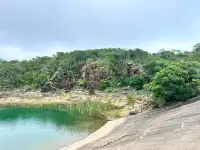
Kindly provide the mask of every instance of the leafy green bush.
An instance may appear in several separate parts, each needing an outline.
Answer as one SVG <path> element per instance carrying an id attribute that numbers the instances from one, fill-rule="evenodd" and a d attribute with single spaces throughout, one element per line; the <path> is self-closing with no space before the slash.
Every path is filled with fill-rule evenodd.
<path id="1" fill-rule="evenodd" d="M 106 81 L 102 80 L 104 81 L 100 81 L 99 89 L 101 90 L 105 90 L 106 88 L 110 87 L 110 82 Z"/>
<path id="2" fill-rule="evenodd" d="M 144 76 L 140 75 L 136 75 L 134 76 L 129 79 L 128 80 L 128 84 L 132 87 L 133 87 L 137 90 L 141 90 L 144 84 L 147 83 L 147 78 Z"/>
<path id="3" fill-rule="evenodd" d="M 182 101 L 186 100 L 194 96 L 198 91 L 198 85 L 196 81 L 195 82 L 195 78 L 197 74 L 197 70 L 193 67 L 191 67 L 189 63 L 185 63 L 181 64 L 182 63 L 178 63 L 176 64 L 168 67 L 164 69 L 157 73 L 152 82 L 150 85 L 150 89 L 153 93 L 155 102 L 159 105 L 163 105 L 169 102 L 173 102 Z"/>
<path id="4" fill-rule="evenodd" d="M 24 73 L 21 77 L 20 75 L 20 79 L 19 81 L 21 85 L 25 86 L 29 86 L 34 89 L 37 89 L 42 87 L 48 80 L 48 75 L 47 75 L 43 73 L 31 71 Z"/>
<path id="5" fill-rule="evenodd" d="M 86 82 L 85 80 L 79 80 L 79 86 L 81 87 L 85 87 L 87 83 Z"/>
<path id="6" fill-rule="evenodd" d="M 144 69 L 145 69 L 150 78 L 154 77 L 156 73 L 165 68 L 168 66 L 169 66 L 169 62 L 165 60 L 159 59 L 161 60 L 155 60 L 148 63 L 144 65 Z"/>
<path id="7" fill-rule="evenodd" d="M 118 79 L 119 86 L 123 87 L 128 86 L 135 88 L 137 90 L 141 90 L 144 84 L 147 83 L 148 80 L 146 79 L 148 78 L 142 75 L 133 75 L 135 76 L 127 77 L 122 77 Z"/>
<path id="8" fill-rule="evenodd" d="M 200 89 L 200 79 L 196 79 L 194 80 L 198 85 L 198 89 Z"/>

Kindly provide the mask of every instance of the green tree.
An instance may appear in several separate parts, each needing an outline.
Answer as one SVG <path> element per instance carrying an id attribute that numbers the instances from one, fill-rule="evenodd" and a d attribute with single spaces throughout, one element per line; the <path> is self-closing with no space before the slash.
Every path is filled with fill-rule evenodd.
<path id="1" fill-rule="evenodd" d="M 198 85 L 196 81 L 195 80 L 198 76 L 198 72 L 196 67 L 191 66 L 190 62 L 188 63 L 177 63 L 166 68 L 157 73 L 150 85 L 150 89 L 153 93 L 154 97 L 154 102 L 159 105 L 163 105 L 169 102 L 174 102 L 187 100 L 197 94 L 198 90 Z"/>
<path id="2" fill-rule="evenodd" d="M 129 86 L 137 90 L 141 90 L 142 89 L 144 84 L 148 83 L 148 77 L 144 75 L 133 75 L 135 76 L 127 77 L 121 77 L 117 80 L 118 84 L 120 87 L 124 87 Z"/>
<path id="3" fill-rule="evenodd" d="M 200 43 L 197 44 L 193 46 L 193 51 L 196 52 L 200 52 Z"/>
<path id="4" fill-rule="evenodd" d="M 144 65 L 144 68 L 151 79 L 152 78 L 154 77 L 156 73 L 165 68 L 168 66 L 169 66 L 169 62 L 165 60 L 161 59 L 159 60 L 155 60 L 148 63 Z"/>

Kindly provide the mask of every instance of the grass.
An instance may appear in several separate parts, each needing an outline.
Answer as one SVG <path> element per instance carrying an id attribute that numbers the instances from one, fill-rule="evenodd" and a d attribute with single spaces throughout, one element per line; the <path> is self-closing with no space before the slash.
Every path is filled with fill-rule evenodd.
<path id="1" fill-rule="evenodd" d="M 141 95 L 142 99 L 145 99 L 149 97 L 144 91 L 137 92 L 131 91 L 122 94 L 125 94 L 121 97 L 119 97 L 119 98 L 115 96 L 115 93 L 121 92 L 119 89 L 109 88 L 105 90 L 106 96 L 101 97 L 100 101 L 98 97 L 97 100 L 92 99 L 93 97 L 91 99 L 85 100 L 65 101 L 66 100 L 57 101 L 45 99 L 44 101 L 33 101 L 33 104 L 31 101 L 27 101 L 27 103 L 24 103 L 20 101 L 19 104 L 12 103 L 10 104 L 5 104 L 8 105 L 12 105 L 13 107 L 17 106 L 28 107 L 36 107 L 56 110 L 63 111 L 73 114 L 76 114 L 77 117 L 81 116 L 85 116 L 89 118 L 91 117 L 96 118 L 116 117 L 123 116 L 122 114 L 121 116 L 121 112 L 125 110 L 129 111 L 134 108 L 136 103 L 140 101 L 138 99 Z M 64 96 L 67 100 L 71 98 L 70 97 L 71 93 L 65 93 L 64 90 L 60 90 L 58 94 L 59 95 L 61 95 L 64 99 Z M 37 100 L 43 97 L 44 96 L 38 95 L 35 96 L 38 96 Z M 27 95 L 27 94 L 25 95 L 30 97 L 35 95 L 33 95 Z M 90 98 L 88 97 L 83 97 L 86 98 Z M 50 95 L 48 96 L 52 96 L 54 95 Z"/>
<path id="2" fill-rule="evenodd" d="M 97 101 L 93 101 L 89 99 L 88 100 L 80 102 L 78 102 L 75 104 L 67 104 L 63 103 L 57 104 L 42 104 L 30 105 L 22 104 L 6 105 L 4 106 L 11 107 L 16 107 L 33 108 L 41 108 L 53 110 L 57 110 L 61 111 L 66 112 L 70 115 L 77 118 L 83 118 L 87 119 L 94 118 L 105 118 L 108 116 L 105 116 L 103 112 L 108 111 L 108 112 L 114 110 L 118 109 L 116 106 L 112 105 L 110 101 L 106 102 Z"/>
<path id="3" fill-rule="evenodd" d="M 59 91 L 59 95 L 64 96 L 66 95 L 65 91 L 66 90 L 62 89 L 60 90 Z"/>
<path id="4" fill-rule="evenodd" d="M 134 107 L 136 102 L 136 95 L 134 94 L 130 94 L 128 95 L 127 96 L 127 105 Z"/>
<path id="5" fill-rule="evenodd" d="M 75 104 L 75 106 L 77 109 L 80 115 L 88 115 L 92 117 L 103 117 L 103 116 L 102 112 L 107 111 L 109 111 L 113 109 L 116 109 L 116 106 L 112 105 L 110 101 L 109 101 L 106 103 L 98 101 L 86 100 L 86 101 Z M 72 107 L 74 107 L 73 104 Z"/>

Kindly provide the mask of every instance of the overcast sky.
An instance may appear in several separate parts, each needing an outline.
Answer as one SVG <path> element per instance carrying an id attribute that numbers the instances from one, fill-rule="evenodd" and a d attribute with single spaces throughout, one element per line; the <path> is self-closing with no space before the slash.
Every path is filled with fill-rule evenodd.
<path id="1" fill-rule="evenodd" d="M 200 12 L 198 0 L 113 0 L 5 0 L 0 0 L 0 58 L 9 59 L 21 59 L 35 57 L 35 56 L 50 55 L 58 51 L 68 51 L 78 49 L 113 47 L 132 48 L 138 47 L 149 51 L 154 52 L 162 48 L 175 48 L 187 50 L 192 49 L 192 46 L 200 41 L 200 20 L 199 16 Z"/>

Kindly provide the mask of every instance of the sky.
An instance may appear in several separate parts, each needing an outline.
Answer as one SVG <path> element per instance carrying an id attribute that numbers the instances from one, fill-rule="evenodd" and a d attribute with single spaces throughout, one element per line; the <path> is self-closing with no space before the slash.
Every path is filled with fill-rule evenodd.
<path id="1" fill-rule="evenodd" d="M 155 52 L 162 48 L 171 49 L 191 50 L 193 45 L 200 42 L 200 21 L 199 17 L 200 11 L 199 7 L 200 1 L 196 0 L 111 0 L 25 0 L 5 0 L 7 1 L 0 0 L 0 58 L 7 59 L 28 59 L 37 56 L 51 55 L 54 53 L 59 51 L 66 52 L 79 49 L 87 49 L 113 47 L 130 48 L 140 48 L 150 52 Z"/>

